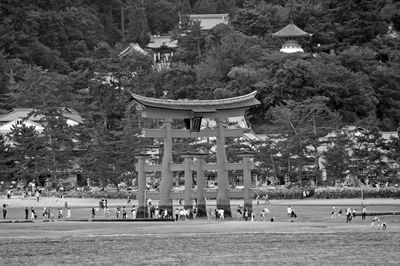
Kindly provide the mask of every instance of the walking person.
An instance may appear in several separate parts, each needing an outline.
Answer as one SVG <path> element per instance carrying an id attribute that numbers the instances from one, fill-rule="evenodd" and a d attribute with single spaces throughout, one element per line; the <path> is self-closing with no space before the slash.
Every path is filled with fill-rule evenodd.
<path id="1" fill-rule="evenodd" d="M 117 207 L 116 210 L 115 215 L 116 213 L 116 219 L 118 219 L 120 214 L 120 207 Z"/>
<path id="2" fill-rule="evenodd" d="M 366 209 L 365 204 L 362 209 L 362 220 L 365 220 L 366 216 Z"/>
<path id="3" fill-rule="evenodd" d="M 40 191 L 38 190 L 36 190 L 35 194 L 37 201 L 38 202 L 39 202 L 40 196 Z"/>
<path id="4" fill-rule="evenodd" d="M 207 218 L 208 220 L 212 220 L 212 210 L 213 209 L 209 208 L 207 214 Z"/>
<path id="5" fill-rule="evenodd" d="M 351 222 L 352 218 L 352 212 L 350 208 L 349 207 L 346 211 L 346 223 L 347 223 Z"/>
<path id="6" fill-rule="evenodd" d="M 95 213 L 95 208 L 92 208 L 91 211 L 91 215 L 92 219 L 95 218 L 96 212 Z"/>
<path id="7" fill-rule="evenodd" d="M 67 210 L 66 218 L 69 219 L 71 216 L 71 210 L 69 207 Z"/>
<path id="8" fill-rule="evenodd" d="M 220 220 L 224 220 L 224 209 L 220 209 L 219 212 L 219 216 Z"/>
<path id="9" fill-rule="evenodd" d="M 291 222 L 297 221 L 297 215 L 293 209 L 292 208 L 291 218 Z"/>
<path id="10" fill-rule="evenodd" d="M 333 218 L 331 219 L 336 218 L 336 211 L 335 207 L 332 207 L 331 218 Z"/>
<path id="11" fill-rule="evenodd" d="M 179 208 L 176 208 L 175 213 L 175 221 L 178 221 L 179 219 Z"/>
<path id="12" fill-rule="evenodd" d="M 33 207 L 31 207 L 31 219 L 33 220 L 37 218 L 37 216 Z"/>
<path id="13" fill-rule="evenodd" d="M 122 219 L 125 220 L 126 220 L 127 214 L 125 207 L 126 206 L 123 206 L 122 211 Z"/>
<path id="14" fill-rule="evenodd" d="M 287 209 L 287 213 L 289 221 L 291 221 L 292 215 L 292 209 L 290 205 L 289 205 Z"/>
<path id="15" fill-rule="evenodd" d="M 268 193 L 266 193 L 265 198 L 265 204 L 270 204 Z"/>
<path id="16" fill-rule="evenodd" d="M 240 221 L 242 217 L 242 213 L 241 206 L 238 206 L 237 211 L 237 217 L 239 221 Z"/>
<path id="17" fill-rule="evenodd" d="M 357 209 L 353 209 L 352 212 L 352 219 L 354 219 L 356 217 Z"/>
<path id="18" fill-rule="evenodd" d="M 264 221 L 265 215 L 265 211 L 264 208 L 260 214 L 260 220 L 263 221 Z"/>
<path id="19" fill-rule="evenodd" d="M 7 205 L 5 204 L 3 204 L 3 210 L 2 208 L 3 215 L 3 219 L 6 219 L 7 213 L 7 208 L 6 210 Z"/>
<path id="20" fill-rule="evenodd" d="M 243 214 L 245 222 L 246 221 L 248 221 L 249 213 L 248 209 L 246 208 L 245 207 Z"/>
<path id="21" fill-rule="evenodd" d="M 136 209 L 134 205 L 131 210 L 132 218 L 132 219 L 136 219 Z"/>

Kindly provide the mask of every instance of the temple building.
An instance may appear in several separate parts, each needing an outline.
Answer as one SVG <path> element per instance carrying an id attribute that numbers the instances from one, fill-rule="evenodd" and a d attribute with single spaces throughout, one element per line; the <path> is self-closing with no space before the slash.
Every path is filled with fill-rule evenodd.
<path id="1" fill-rule="evenodd" d="M 312 34 L 306 32 L 297 27 L 294 23 L 290 23 L 279 31 L 272 34 L 272 37 L 281 38 L 284 40 L 282 47 L 279 52 L 288 53 L 294 53 L 299 52 L 304 53 L 304 51 L 300 44 L 298 43 L 298 39 L 310 36 L 312 36 Z"/>
<path id="2" fill-rule="evenodd" d="M 190 20 L 193 21 L 200 21 L 200 27 L 204 30 L 209 30 L 221 23 L 226 24 L 230 23 L 229 22 L 229 15 L 226 13 L 222 14 L 190 14 Z"/>
<path id="3" fill-rule="evenodd" d="M 152 51 L 154 63 L 157 70 L 166 69 L 168 69 L 170 64 L 171 59 L 174 54 L 177 47 L 177 40 L 171 40 L 171 36 L 169 35 L 165 35 L 167 36 L 155 36 L 151 39 L 149 44 L 146 46 Z"/>
<path id="4" fill-rule="evenodd" d="M 131 56 L 139 54 L 145 56 L 146 56 L 149 54 L 138 45 L 140 44 L 134 43 L 130 43 L 128 47 L 124 50 L 118 54 L 119 59 L 120 58 L 123 58 L 127 56 Z"/>

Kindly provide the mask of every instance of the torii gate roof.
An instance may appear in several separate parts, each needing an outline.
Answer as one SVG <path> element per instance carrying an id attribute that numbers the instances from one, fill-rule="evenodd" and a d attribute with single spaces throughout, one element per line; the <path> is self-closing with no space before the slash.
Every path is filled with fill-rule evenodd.
<path id="1" fill-rule="evenodd" d="M 239 115 L 243 115 L 246 109 L 253 106 L 259 105 L 260 103 L 255 97 L 257 91 L 252 91 L 254 92 L 244 95 L 230 98 L 211 100 L 182 100 L 160 99 L 147 97 L 131 93 L 134 102 L 138 103 L 137 109 L 142 112 L 143 117 L 162 118 L 189 118 L 193 116 L 198 116 L 214 118 L 217 117 L 223 118 L 230 117 L 234 117 Z"/>

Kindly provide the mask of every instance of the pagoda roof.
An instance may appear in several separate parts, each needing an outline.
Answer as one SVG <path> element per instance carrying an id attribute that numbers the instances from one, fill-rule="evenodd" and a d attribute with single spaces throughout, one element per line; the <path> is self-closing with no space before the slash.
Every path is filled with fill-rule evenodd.
<path id="1" fill-rule="evenodd" d="M 148 53 L 142 49 L 139 45 L 140 44 L 134 43 L 130 43 L 128 47 L 117 55 L 119 56 L 117 57 L 121 58 L 125 57 L 129 55 L 138 54 L 144 55 L 144 56 L 148 55 Z"/>
<path id="2" fill-rule="evenodd" d="M 279 37 L 283 38 L 292 37 L 306 37 L 312 35 L 302 30 L 292 23 L 291 23 L 289 24 L 280 30 L 272 34 L 273 37 Z"/>
<path id="3" fill-rule="evenodd" d="M 261 104 L 255 97 L 257 91 L 252 91 L 254 92 L 244 95 L 230 98 L 211 100 L 186 100 L 188 99 L 181 100 L 163 99 L 151 98 L 131 93 L 134 102 L 138 103 L 141 106 L 145 108 L 141 109 L 144 111 L 152 109 L 153 110 L 159 110 L 164 111 L 164 113 L 156 112 L 162 116 L 168 117 L 167 116 L 168 111 L 173 118 L 184 117 L 191 117 L 192 114 L 197 114 L 206 117 L 211 117 L 220 115 L 224 113 L 226 114 L 221 116 L 230 117 L 235 116 L 233 111 L 238 110 L 243 111 L 248 108 L 254 106 Z M 232 116 L 227 114 L 232 110 Z"/>

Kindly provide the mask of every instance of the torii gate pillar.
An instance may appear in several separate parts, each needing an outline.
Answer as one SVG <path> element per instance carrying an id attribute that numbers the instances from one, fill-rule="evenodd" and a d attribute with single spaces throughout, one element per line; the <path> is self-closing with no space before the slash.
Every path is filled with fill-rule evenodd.
<path id="1" fill-rule="evenodd" d="M 227 158 L 225 150 L 225 136 L 223 124 L 223 120 L 219 118 L 216 118 L 217 130 L 217 145 L 216 149 L 217 157 L 217 165 L 218 169 L 217 176 L 218 187 L 217 202 L 217 209 L 223 209 L 226 217 L 231 217 L 231 213 L 230 200 L 227 193 L 227 189 L 229 184 L 228 174 L 224 167 L 226 161 L 227 163 Z"/>
<path id="2" fill-rule="evenodd" d="M 161 176 L 160 191 L 160 200 L 159 205 L 160 209 L 167 210 L 169 215 L 172 215 L 173 211 L 172 201 L 170 197 L 170 192 L 173 186 L 172 173 L 170 170 L 170 165 L 172 162 L 172 126 L 171 128 L 172 119 L 165 119 L 164 122 L 165 133 L 164 140 L 164 151 L 163 156 Z"/>
<path id="3" fill-rule="evenodd" d="M 197 154 L 199 155 L 195 155 L 196 160 L 197 160 L 196 164 L 197 180 L 197 217 L 206 217 L 207 215 L 206 207 L 206 203 L 204 195 L 204 169 L 203 171 L 204 159 L 205 155 L 203 155 Z"/>
<path id="4" fill-rule="evenodd" d="M 254 167 L 251 158 L 253 158 L 253 154 L 252 153 L 249 153 L 245 154 L 239 154 L 239 157 L 242 157 L 243 173 L 244 196 L 244 208 L 246 208 L 250 211 L 252 211 L 252 200 L 251 189 L 252 185 L 251 174 L 251 169 Z"/>
<path id="5" fill-rule="evenodd" d="M 147 155 L 142 154 L 135 156 L 138 161 L 137 167 L 138 177 L 138 193 L 137 195 L 138 205 L 136 217 L 139 218 L 147 218 L 147 206 L 145 197 L 146 183 L 145 165 L 145 161 L 149 156 Z"/>
<path id="6" fill-rule="evenodd" d="M 192 192 L 192 188 L 193 184 L 191 167 L 193 155 L 185 154 L 181 156 L 185 159 L 184 160 L 185 169 L 184 174 L 185 189 L 184 198 L 184 208 L 187 209 L 191 210 L 193 209 Z"/>

